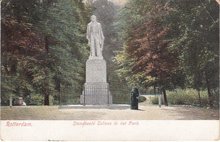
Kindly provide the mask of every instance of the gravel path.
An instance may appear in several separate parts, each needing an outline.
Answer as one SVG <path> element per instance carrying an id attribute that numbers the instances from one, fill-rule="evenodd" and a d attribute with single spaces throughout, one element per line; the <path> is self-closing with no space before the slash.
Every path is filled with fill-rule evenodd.
<path id="1" fill-rule="evenodd" d="M 59 109 L 58 106 L 41 106 L 11 107 L 13 108 L 7 107 L 1 107 L 1 116 L 2 120 L 59 120 L 210 120 L 215 120 L 219 119 L 219 114 L 218 110 L 217 110 L 187 106 L 169 106 L 167 107 L 163 106 L 160 108 L 156 105 L 151 105 L 144 103 L 139 103 L 139 110 L 130 110 L 129 108 L 117 109 L 111 109 L 103 108 L 105 109 L 89 108 L 67 108 Z"/>

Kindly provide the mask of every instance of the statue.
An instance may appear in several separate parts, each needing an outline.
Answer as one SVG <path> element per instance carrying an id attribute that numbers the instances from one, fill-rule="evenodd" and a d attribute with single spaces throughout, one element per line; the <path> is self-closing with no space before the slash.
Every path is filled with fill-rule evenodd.
<path id="1" fill-rule="evenodd" d="M 96 21 L 96 16 L 92 14 L 91 18 L 91 22 L 87 25 L 87 29 L 86 38 L 88 39 L 88 43 L 90 47 L 90 54 L 89 58 L 86 62 L 86 69 L 84 89 L 83 90 L 82 95 L 80 95 L 80 104 L 87 105 L 107 105 L 112 104 L 112 96 L 110 92 L 109 85 L 107 82 L 107 67 L 106 62 L 103 58 L 102 51 L 103 51 L 104 41 L 104 36 L 102 31 L 101 24 Z"/>
<path id="2" fill-rule="evenodd" d="M 101 24 L 97 22 L 96 17 L 97 16 L 93 15 L 91 17 L 91 21 L 87 26 L 87 31 L 86 38 L 88 39 L 88 43 L 90 47 L 90 55 L 89 59 L 91 59 L 98 58 L 103 59 L 102 53 L 104 44 L 104 36 L 102 31 Z"/>

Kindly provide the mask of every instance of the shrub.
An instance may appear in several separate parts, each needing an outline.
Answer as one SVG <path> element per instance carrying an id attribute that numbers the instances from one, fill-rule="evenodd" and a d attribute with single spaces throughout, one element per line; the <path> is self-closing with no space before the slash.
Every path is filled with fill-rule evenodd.
<path id="1" fill-rule="evenodd" d="M 139 96 L 139 98 L 138 102 L 142 102 L 146 101 L 146 98 L 143 96 Z"/>
<path id="2" fill-rule="evenodd" d="M 174 105 L 194 105 L 198 106 L 200 105 L 199 103 L 199 99 L 198 92 L 194 89 L 177 89 L 174 91 L 167 91 L 167 95 L 168 103 Z M 200 91 L 201 103 L 202 106 L 208 106 L 208 100 L 207 91 Z M 158 97 L 153 97 L 149 99 L 152 104 L 158 104 Z"/>
<path id="3" fill-rule="evenodd" d="M 33 94 L 35 95 L 31 95 L 30 99 L 29 97 L 30 101 L 29 99 L 30 103 L 27 105 L 43 105 L 44 101 L 44 97 L 43 96 L 38 94 Z"/>
<path id="4" fill-rule="evenodd" d="M 199 105 L 199 99 L 198 92 L 196 90 L 192 89 L 188 89 L 182 90 L 183 89 L 178 89 L 174 91 L 167 91 L 167 95 L 168 101 L 170 104 L 181 105 Z M 201 91 L 200 93 L 201 99 L 201 104 L 203 105 L 207 105 L 207 95 L 205 91 Z"/>
<path id="5" fill-rule="evenodd" d="M 112 98 L 113 96 L 113 103 L 118 104 L 129 104 L 130 102 L 130 98 L 129 94 L 113 94 Z"/>
<path id="6" fill-rule="evenodd" d="M 158 97 L 156 96 L 154 97 L 150 97 L 150 102 L 153 104 L 158 104 L 159 102 L 158 101 Z"/>

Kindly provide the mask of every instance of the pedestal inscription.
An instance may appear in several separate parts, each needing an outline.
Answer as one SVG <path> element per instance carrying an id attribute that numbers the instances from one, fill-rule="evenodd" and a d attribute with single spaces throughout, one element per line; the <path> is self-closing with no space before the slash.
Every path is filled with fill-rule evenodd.
<path id="1" fill-rule="evenodd" d="M 105 82 L 105 83 L 107 82 L 106 65 L 106 61 L 103 59 L 89 59 L 88 61 L 87 59 L 86 66 L 86 83 L 92 82 L 90 83 L 97 82 Z"/>

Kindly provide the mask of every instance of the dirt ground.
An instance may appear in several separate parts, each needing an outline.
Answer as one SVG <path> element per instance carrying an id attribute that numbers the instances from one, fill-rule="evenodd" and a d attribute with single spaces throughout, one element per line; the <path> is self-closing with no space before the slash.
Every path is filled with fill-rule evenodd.
<path id="1" fill-rule="evenodd" d="M 167 107 L 163 106 L 160 108 L 156 105 L 151 105 L 143 103 L 139 103 L 139 110 L 130 110 L 130 107 L 124 108 L 116 108 L 112 109 L 104 108 L 100 109 L 96 108 L 73 108 L 75 107 L 67 108 L 63 108 L 61 109 L 57 106 L 20 106 L 9 108 L 11 107 L 1 107 L 1 119 L 4 120 L 215 120 L 219 119 L 219 111 L 211 109 L 194 107 L 190 106 L 169 106 Z"/>

